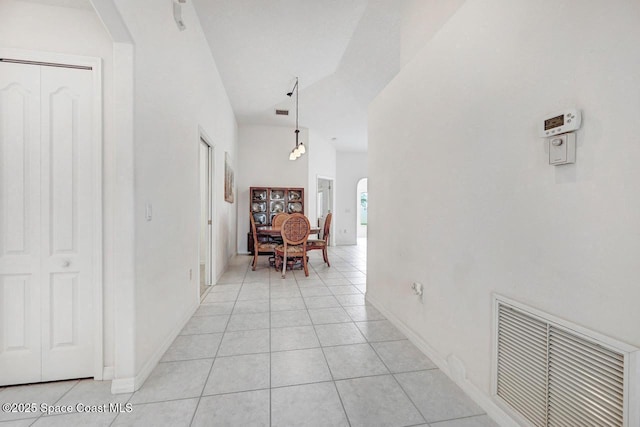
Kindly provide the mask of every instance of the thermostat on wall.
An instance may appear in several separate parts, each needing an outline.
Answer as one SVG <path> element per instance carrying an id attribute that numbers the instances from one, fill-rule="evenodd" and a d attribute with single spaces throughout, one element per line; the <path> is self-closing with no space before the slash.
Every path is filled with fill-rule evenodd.
<path id="1" fill-rule="evenodd" d="M 568 109 L 557 113 L 549 115 L 542 120 L 540 124 L 540 137 L 549 137 L 577 130 L 581 124 L 581 112 L 577 109 Z"/>

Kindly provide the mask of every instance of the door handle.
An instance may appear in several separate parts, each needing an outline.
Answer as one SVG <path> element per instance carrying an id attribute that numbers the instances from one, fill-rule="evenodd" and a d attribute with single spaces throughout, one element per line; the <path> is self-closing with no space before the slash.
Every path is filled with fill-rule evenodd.
<path id="1" fill-rule="evenodd" d="M 71 261 L 69 260 L 63 260 L 62 263 L 62 267 L 65 268 L 69 267 L 71 263 Z"/>

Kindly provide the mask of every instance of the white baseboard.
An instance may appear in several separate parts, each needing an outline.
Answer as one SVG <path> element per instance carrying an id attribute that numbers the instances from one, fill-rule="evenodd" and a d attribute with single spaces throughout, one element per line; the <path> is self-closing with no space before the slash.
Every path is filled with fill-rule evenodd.
<path id="1" fill-rule="evenodd" d="M 519 424 L 502 409 L 488 396 L 467 378 L 464 366 L 460 360 L 454 355 L 451 355 L 447 358 L 442 357 L 434 348 L 395 315 L 388 310 L 378 301 L 367 293 L 366 300 L 378 310 L 413 343 L 417 347 L 438 366 L 441 371 L 451 379 L 477 404 L 487 413 L 487 415 L 502 427 L 519 427 Z"/>
<path id="2" fill-rule="evenodd" d="M 132 393 L 136 391 L 142 386 L 153 370 L 157 365 L 162 357 L 197 309 L 199 305 L 198 303 L 190 310 L 186 314 L 166 338 L 144 365 L 138 374 L 134 377 L 115 379 L 112 380 L 111 391 L 113 394 L 126 393 Z"/>

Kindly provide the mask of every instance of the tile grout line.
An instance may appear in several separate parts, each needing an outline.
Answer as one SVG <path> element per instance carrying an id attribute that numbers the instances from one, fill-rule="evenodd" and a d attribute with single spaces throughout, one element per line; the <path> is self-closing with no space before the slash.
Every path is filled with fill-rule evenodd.
<path id="1" fill-rule="evenodd" d="M 230 332 L 229 326 L 234 315 L 247 314 L 257 314 L 255 313 L 234 313 L 238 303 L 241 299 L 240 295 L 244 289 L 246 292 L 249 283 L 247 278 L 249 274 L 248 270 L 249 266 L 247 266 L 245 270 L 240 289 L 233 302 L 230 314 L 226 321 L 224 329 L 221 334 L 220 342 L 218 346 L 202 390 L 199 397 L 193 414 L 191 418 L 191 424 L 193 424 L 203 396 L 212 396 L 237 393 L 246 392 L 247 390 L 230 393 L 225 393 L 210 395 L 205 395 L 204 390 L 211 377 L 214 363 L 219 358 L 226 357 L 228 356 L 219 356 L 220 350 L 222 346 L 222 341 L 226 333 Z M 269 319 L 268 318 L 269 331 L 270 377 L 269 389 L 270 391 L 270 424 L 272 423 L 271 419 L 272 417 L 271 408 L 272 404 L 271 397 L 271 393 L 273 389 L 288 387 L 290 386 L 272 387 L 271 368 L 272 353 L 278 353 L 278 351 L 272 351 L 271 344 L 271 329 L 279 329 L 272 327 L 273 323 L 271 317 L 274 312 L 271 308 L 271 303 L 273 299 L 271 291 L 273 283 L 272 281 L 273 271 L 269 270 L 269 295 L 267 300 L 269 304 L 269 307 L 267 312 Z M 306 307 L 304 311 L 308 319 L 310 320 L 309 308 L 306 303 L 306 301 L 301 292 L 305 279 L 296 277 L 296 272 L 292 272 L 298 295 L 280 297 L 283 298 L 301 298 L 304 306 Z M 309 266 L 313 270 L 314 274 L 310 280 L 319 280 L 323 286 L 328 288 L 327 282 L 331 282 L 330 278 L 325 279 L 320 276 L 317 269 L 310 262 Z M 337 389 L 333 375 L 328 365 L 322 344 L 320 347 L 327 366 L 331 375 L 334 386 L 337 392 L 346 416 L 346 410 L 344 409 L 344 405 Z M 337 301 L 339 305 L 335 307 L 326 307 L 329 308 L 339 308 L 345 311 L 345 308 L 353 306 L 354 305 L 344 305 L 339 301 Z M 352 320 L 349 322 L 345 322 L 323 323 L 324 324 L 356 323 L 352 316 L 347 312 L 348 317 Z M 319 342 L 316 326 L 313 322 L 311 322 L 316 338 Z M 334 286 L 354 286 L 354 284 L 343 283 L 337 284 L 333 283 Z M 257 329 L 241 329 L 236 332 L 248 331 Z M 278 312 L 285 311 L 302 311 L 304 310 L 278 310 Z M 166 401 L 191 399 L 189 397 L 184 399 L 171 399 Z M 210 334 L 191 334 L 188 336 L 201 335 L 212 335 Z M 150 404 L 156 402 L 145 402 L 140 404 L 143 405 Z M 199 360 L 197 359 L 184 359 L 175 361 L 195 360 Z M 358 295 L 358 293 L 354 293 L 352 294 L 338 294 L 341 295 Z M 332 292 L 332 295 L 326 295 L 336 298 L 336 294 Z M 293 349 L 291 350 L 282 350 L 285 351 L 294 351 L 300 349 Z M 356 288 L 361 295 L 363 292 Z M 249 354 L 261 354 L 259 353 L 246 353 Z M 259 277 L 253 277 L 253 281 Z M 354 306 L 362 306 L 364 305 L 358 304 Z M 284 328 L 289 326 L 283 326 L 278 328 Z M 234 356 L 239 356 L 237 355 L 229 355 L 229 357 Z M 340 273 L 337 269 L 333 271 Z M 338 280 L 335 277 L 331 279 Z M 205 360 L 210 358 L 201 358 Z M 257 328 L 258 330 L 265 328 Z M 342 344 L 346 346 L 350 344 Z M 349 421 L 347 415 L 347 423 Z M 115 418 L 112 422 L 115 422 Z"/>
<path id="2" fill-rule="evenodd" d="M 328 362 L 324 348 L 321 343 L 317 332 L 316 326 L 312 320 L 312 325 L 317 338 L 319 343 L 321 347 L 320 348 L 323 355 L 324 360 L 329 371 L 331 378 L 331 382 L 338 397 L 346 419 L 349 427 L 351 427 L 351 421 L 345 407 L 342 397 L 339 392 L 336 382 L 334 374 Z M 309 316 L 311 318 L 310 313 Z"/>
<path id="3" fill-rule="evenodd" d="M 268 298 L 269 304 L 268 320 L 269 326 L 269 426 L 272 426 L 273 422 L 273 410 L 272 387 L 273 383 L 272 378 L 272 346 L 271 323 L 271 317 L 272 313 L 271 306 L 271 277 L 272 273 L 269 270 L 269 279 L 268 288 L 269 294 Z M 286 265 L 286 259 L 285 262 Z"/>
<path id="4" fill-rule="evenodd" d="M 419 409 L 414 401 L 395 376 L 397 375 L 392 373 L 391 375 L 393 379 L 400 388 L 405 395 L 407 397 L 418 413 L 422 417 L 424 421 L 428 423 L 425 416 Z"/>
<path id="5" fill-rule="evenodd" d="M 232 308 L 226 323 L 219 343 L 215 353 L 208 373 L 199 396 L 189 424 L 191 426 L 194 421 L 205 390 L 210 377 L 213 370 L 214 365 L 221 346 L 222 346 L 223 340 L 236 304 L 237 303 L 237 299 L 242 289 L 242 285 L 239 290 L 235 300 Z M 245 278 L 247 273 L 245 269 L 245 273 L 243 277 L 243 283 Z"/>
<path id="6" fill-rule="evenodd" d="M 76 379 L 74 384 L 56 400 L 53 404 L 54 405 L 55 405 L 60 401 L 79 384 L 81 380 L 77 379 Z M 41 412 L 38 417 L 34 418 L 34 423 L 38 420 L 44 416 Z M 52 414 L 46 417 L 50 416 L 61 415 L 63 414 Z"/>
<path id="7" fill-rule="evenodd" d="M 344 405 L 344 403 L 337 386 L 337 384 L 332 372 L 332 378 L 334 378 L 333 382 L 336 393 L 337 393 L 342 406 L 346 417 L 349 424 L 351 427 L 351 422 L 349 418 L 349 416 Z M 371 348 L 371 344 L 368 341 L 367 339 L 362 333 L 357 326 L 357 325 L 350 314 L 346 311 L 343 305 L 341 303 L 341 308 L 345 311 L 351 320 L 351 324 L 352 322 L 356 327 L 360 333 L 365 339 L 365 341 Z M 326 360 L 326 355 L 324 352 L 324 348 L 323 350 L 323 354 L 325 354 L 325 358 Z M 328 365 L 328 360 L 327 363 Z"/>

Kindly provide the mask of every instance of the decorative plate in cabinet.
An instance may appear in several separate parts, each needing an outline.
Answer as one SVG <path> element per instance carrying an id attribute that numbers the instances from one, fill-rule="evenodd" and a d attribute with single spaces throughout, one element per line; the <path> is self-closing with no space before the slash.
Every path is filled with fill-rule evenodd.
<path id="1" fill-rule="evenodd" d="M 267 217 L 266 213 L 255 213 L 253 214 L 256 225 L 266 225 L 267 223 Z"/>
<path id="2" fill-rule="evenodd" d="M 298 202 L 292 202 L 288 203 L 288 212 L 291 213 L 301 213 L 302 211 L 302 203 Z"/>
<path id="3" fill-rule="evenodd" d="M 301 200 L 302 196 L 300 191 L 294 190 L 290 190 L 288 194 L 288 200 L 291 201 L 296 201 Z"/>
<path id="4" fill-rule="evenodd" d="M 258 201 L 267 200 L 267 191 L 265 190 L 253 190 L 252 199 Z"/>
<path id="5" fill-rule="evenodd" d="M 279 213 L 284 212 L 284 202 L 280 201 L 272 201 L 271 203 L 271 207 L 270 211 L 274 213 Z"/>
<path id="6" fill-rule="evenodd" d="M 282 190 L 272 190 L 271 193 L 271 200 L 284 200 L 284 191 Z"/>
<path id="7" fill-rule="evenodd" d="M 267 208 L 267 203 L 265 202 L 253 202 L 252 205 L 252 210 L 254 213 L 259 212 L 266 212 Z"/>

